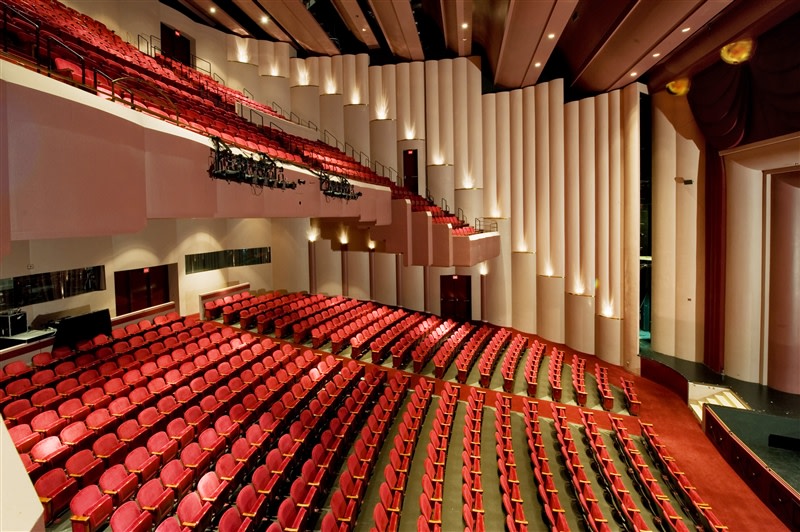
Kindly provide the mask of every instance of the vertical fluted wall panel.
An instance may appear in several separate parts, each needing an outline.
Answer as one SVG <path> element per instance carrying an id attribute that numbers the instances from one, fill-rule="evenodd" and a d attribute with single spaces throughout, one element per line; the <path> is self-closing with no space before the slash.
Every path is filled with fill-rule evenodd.
<path id="1" fill-rule="evenodd" d="M 531 86 L 522 89 L 523 106 L 522 123 L 524 144 L 523 159 L 523 217 L 524 251 L 535 252 L 537 247 L 537 228 L 536 169 L 536 113 L 535 87 Z"/>
<path id="2" fill-rule="evenodd" d="M 484 216 L 493 217 L 500 217 L 500 212 L 497 195 L 496 154 L 496 108 L 495 104 L 496 98 L 496 94 L 487 94 L 482 96 L 482 109 L 483 113 L 482 117 L 483 131 L 483 177 L 484 199 Z"/>
<path id="3" fill-rule="evenodd" d="M 510 179 L 511 163 L 510 112 L 510 92 L 501 92 L 496 94 L 495 104 L 496 108 L 496 154 L 496 174 L 497 200 L 499 212 L 496 216 L 507 218 L 511 217 L 511 186 Z"/>

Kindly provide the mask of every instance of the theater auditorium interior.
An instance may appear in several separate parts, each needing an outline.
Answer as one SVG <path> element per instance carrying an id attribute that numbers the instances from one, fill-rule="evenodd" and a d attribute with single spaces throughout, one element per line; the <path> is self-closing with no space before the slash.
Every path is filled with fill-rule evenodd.
<path id="1" fill-rule="evenodd" d="M 0 531 L 457 531 L 721 531 L 800 530 L 800 31 L 800 4 L 795 0 L 301 0 L 0 0 L 0 525 Z"/>

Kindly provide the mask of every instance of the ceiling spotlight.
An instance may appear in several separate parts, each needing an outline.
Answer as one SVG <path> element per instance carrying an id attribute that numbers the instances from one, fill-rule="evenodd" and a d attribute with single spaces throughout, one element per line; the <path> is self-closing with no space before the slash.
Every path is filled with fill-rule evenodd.
<path id="1" fill-rule="evenodd" d="M 463 22 L 461 25 L 462 30 L 463 29 L 467 29 L 469 25 L 468 24 L 467 22 Z"/>
<path id="2" fill-rule="evenodd" d="M 541 62 L 536 62 L 535 64 L 534 62 L 534 67 L 536 68 L 540 68 L 541 66 Z"/>
<path id="3" fill-rule="evenodd" d="M 260 20 L 262 24 L 264 24 L 268 23 L 269 20 L 267 16 L 266 15 L 262 15 Z"/>
<path id="4" fill-rule="evenodd" d="M 755 47 L 754 41 L 750 38 L 745 38 L 728 44 L 722 47 L 720 51 L 721 60 L 729 64 L 736 65 L 745 62 L 751 58 Z"/>
<path id="5" fill-rule="evenodd" d="M 682 28 L 681 31 L 682 33 L 686 33 L 690 31 L 692 29 L 689 27 L 684 27 L 686 28 Z"/>
<path id="6" fill-rule="evenodd" d="M 673 95 L 680 96 L 686 95 L 690 89 L 690 80 L 687 78 L 679 78 L 681 79 L 674 80 L 666 84 L 666 88 L 667 92 Z"/>
<path id="7" fill-rule="evenodd" d="M 553 33 L 551 33 L 547 35 L 547 38 L 552 40 L 553 39 L 555 38 L 555 34 Z"/>
<path id="8" fill-rule="evenodd" d="M 209 12 L 212 14 L 216 13 L 216 7 L 213 6 L 209 8 Z"/>
<path id="9" fill-rule="evenodd" d="M 653 59 L 654 58 L 656 58 L 660 57 L 661 54 L 659 53 L 656 53 L 652 54 Z"/>
<path id="10" fill-rule="evenodd" d="M 639 74 L 636 72 L 631 72 L 630 75 L 631 77 L 635 77 Z"/>

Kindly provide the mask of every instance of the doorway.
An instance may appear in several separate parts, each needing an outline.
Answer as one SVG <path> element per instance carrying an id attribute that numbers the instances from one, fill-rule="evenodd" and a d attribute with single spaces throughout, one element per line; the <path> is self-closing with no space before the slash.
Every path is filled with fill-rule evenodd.
<path id="1" fill-rule="evenodd" d="M 418 149 L 407 149 L 403 151 L 402 159 L 403 183 L 404 187 L 416 194 L 419 194 L 418 185 Z"/>
<path id="2" fill-rule="evenodd" d="M 117 316 L 169 302 L 170 298 L 170 278 L 168 265 L 160 265 L 131 270 L 114 272 L 115 288 L 116 314 Z"/>
<path id="3" fill-rule="evenodd" d="M 472 318 L 472 309 L 471 290 L 472 284 L 470 275 L 442 275 L 440 278 L 440 310 L 442 318 L 450 318 L 461 321 L 470 321 Z"/>

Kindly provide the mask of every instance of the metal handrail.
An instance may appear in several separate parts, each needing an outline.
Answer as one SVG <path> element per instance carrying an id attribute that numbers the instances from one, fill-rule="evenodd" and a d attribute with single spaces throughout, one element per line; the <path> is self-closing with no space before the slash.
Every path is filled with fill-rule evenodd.
<path id="1" fill-rule="evenodd" d="M 257 111 L 257 110 L 251 108 L 247 108 L 249 109 L 249 116 L 250 122 L 255 123 L 253 119 L 253 115 L 255 114 L 259 119 L 260 124 L 259 122 L 260 127 L 264 127 L 264 115 Z"/>
<path id="2" fill-rule="evenodd" d="M 39 42 L 40 42 L 40 23 L 34 20 L 12 6 L 4 3 L 3 18 L 3 51 L 8 52 L 8 30 L 9 12 L 13 13 L 17 18 L 27 23 L 35 28 L 34 54 L 33 55 L 34 59 L 37 63 L 37 72 L 38 70 Z"/>
<path id="3" fill-rule="evenodd" d="M 283 110 L 281 106 L 276 103 L 278 102 L 273 101 L 271 105 L 272 108 L 275 109 L 278 114 L 283 117 L 285 116 Z"/>
<path id="4" fill-rule="evenodd" d="M 46 44 L 46 54 L 48 67 L 51 63 L 52 57 L 52 52 L 51 43 L 55 42 L 69 52 L 79 59 L 81 71 L 81 84 L 86 85 L 86 62 L 84 56 L 53 35 L 48 34 Z"/>
<path id="5" fill-rule="evenodd" d="M 148 55 L 151 55 L 151 51 L 150 43 L 147 36 L 141 34 L 137 34 L 137 50 L 142 51 Z M 145 48 L 144 52 L 142 49 L 142 42 L 144 42 Z"/>
<path id="6" fill-rule="evenodd" d="M 251 92 L 245 87 L 243 87 L 242 92 L 244 96 L 252 100 L 255 100 L 255 95 Z"/>

